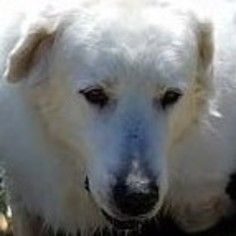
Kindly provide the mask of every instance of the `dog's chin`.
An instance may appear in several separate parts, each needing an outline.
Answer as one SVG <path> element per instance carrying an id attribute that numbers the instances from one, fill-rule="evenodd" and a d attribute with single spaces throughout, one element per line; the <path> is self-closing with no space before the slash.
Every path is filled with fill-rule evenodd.
<path id="1" fill-rule="evenodd" d="M 129 219 L 131 220 L 121 220 L 114 217 L 108 214 L 106 211 L 102 210 L 101 211 L 102 213 L 108 222 L 115 228 L 119 230 L 131 230 L 138 229 L 143 222 L 143 220 Z"/>

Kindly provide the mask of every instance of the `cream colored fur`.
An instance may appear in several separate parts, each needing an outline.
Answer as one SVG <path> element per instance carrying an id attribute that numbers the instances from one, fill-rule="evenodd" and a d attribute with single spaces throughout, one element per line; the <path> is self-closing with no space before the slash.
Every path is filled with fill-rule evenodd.
<path id="1" fill-rule="evenodd" d="M 160 188 L 160 198 L 155 208 L 146 217 L 147 219 L 155 216 L 162 207 L 167 214 L 171 214 L 183 230 L 192 232 L 206 229 L 216 224 L 219 219 L 230 212 L 231 203 L 224 191 L 230 174 L 234 171 L 235 161 L 235 127 L 236 113 L 234 108 L 236 100 L 234 59 L 236 52 L 234 36 L 234 4 L 219 2 L 219 12 L 210 15 L 210 19 L 206 19 L 201 4 L 192 6 L 182 1 L 177 4 L 167 1 L 141 0 L 112 0 L 71 2 L 66 5 L 61 1 L 51 1 L 50 5 L 39 2 L 29 11 L 18 14 L 18 9 L 27 3 L 6 7 L 1 18 L 6 24 L 0 28 L 0 41 L 1 47 L 0 70 L 3 78 L 0 89 L 0 151 L 7 170 L 9 186 L 12 198 L 14 231 L 16 236 L 41 235 L 44 229 L 50 226 L 56 231 L 61 230 L 74 235 L 78 229 L 82 235 L 91 235 L 94 231 L 112 227 L 101 214 L 100 207 L 115 217 L 115 212 L 109 198 L 110 186 L 115 180 L 115 173 L 123 165 L 121 153 L 125 153 L 130 147 L 123 140 L 124 132 L 141 123 L 148 142 L 144 141 L 149 154 L 145 157 L 151 172 L 158 176 L 156 180 Z M 81 96 L 78 91 L 97 84 L 101 85 L 109 93 L 113 105 L 105 111 L 98 111 Z M 179 88 L 183 93 L 182 99 L 166 111 L 155 105 L 168 88 Z M 90 179 L 91 194 L 85 190 L 84 182 L 87 175 Z M 228 40 L 229 34 L 233 39 Z"/>

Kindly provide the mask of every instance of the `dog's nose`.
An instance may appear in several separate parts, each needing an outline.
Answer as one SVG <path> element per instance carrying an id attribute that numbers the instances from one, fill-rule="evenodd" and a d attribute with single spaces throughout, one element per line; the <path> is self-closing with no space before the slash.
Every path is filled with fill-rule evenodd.
<path id="1" fill-rule="evenodd" d="M 129 216 L 138 216 L 146 214 L 152 210 L 156 204 L 158 200 L 159 196 L 159 189 L 157 185 L 153 183 L 148 182 L 146 183 L 136 183 L 136 186 L 131 185 L 131 186 L 123 182 L 117 182 L 113 189 L 113 197 L 116 208 L 123 214 Z"/>

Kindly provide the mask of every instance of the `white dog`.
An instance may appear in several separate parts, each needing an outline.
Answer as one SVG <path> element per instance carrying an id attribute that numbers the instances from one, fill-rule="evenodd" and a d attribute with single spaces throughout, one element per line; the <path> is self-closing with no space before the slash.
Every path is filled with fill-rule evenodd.
<path id="1" fill-rule="evenodd" d="M 55 8 L 46 7 L 47 11 L 32 11 L 26 16 L 21 15 L 15 20 L 3 14 L 3 19 L 10 19 L 10 23 L 1 27 L 1 71 L 5 78 L 1 83 L 0 110 L 0 151 L 6 165 L 12 201 L 14 230 L 16 236 L 42 235 L 45 226 L 50 226 L 54 231 L 61 230 L 72 234 L 78 231 L 83 235 L 90 235 L 98 229 L 110 228 L 112 224 L 117 227 L 126 228 L 133 227 L 156 216 L 162 207 L 167 214 L 171 214 L 177 223 L 183 230 L 192 232 L 206 229 L 216 224 L 220 218 L 228 214 L 232 203 L 225 191 L 229 176 L 234 171 L 236 156 L 235 140 L 236 102 L 236 86 L 234 61 L 236 57 L 235 32 L 233 28 L 233 15 L 228 13 L 224 24 L 212 28 L 211 24 L 196 17 L 191 13 L 166 2 L 158 2 L 154 0 L 104 0 L 100 1 L 90 0 L 66 7 L 59 4 Z"/>

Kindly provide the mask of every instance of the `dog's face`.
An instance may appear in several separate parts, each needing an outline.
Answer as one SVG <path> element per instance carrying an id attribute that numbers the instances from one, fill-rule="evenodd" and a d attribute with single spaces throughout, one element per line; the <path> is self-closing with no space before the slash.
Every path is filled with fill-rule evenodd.
<path id="1" fill-rule="evenodd" d="M 209 28 L 201 26 L 191 16 L 175 14 L 163 9 L 159 17 L 153 9 L 140 10 L 132 16 L 122 10 L 110 8 L 102 13 L 91 14 L 78 17 L 74 15 L 61 25 L 54 28 L 50 31 L 47 26 L 33 28 L 34 33 L 28 34 L 21 41 L 13 52 L 9 61 L 7 75 L 10 80 L 17 80 L 22 77 L 29 77 L 27 83 L 31 83 L 32 101 L 36 106 L 43 121 L 53 137 L 59 140 L 79 154 L 73 158 L 79 163 L 84 163 L 86 186 L 96 204 L 113 223 L 131 223 L 153 217 L 161 206 L 168 188 L 168 147 L 181 138 L 196 121 L 199 115 L 197 111 L 203 107 L 205 97 L 198 94 L 207 91 L 209 66 L 212 53 Z"/>

